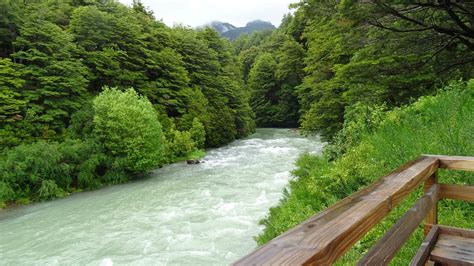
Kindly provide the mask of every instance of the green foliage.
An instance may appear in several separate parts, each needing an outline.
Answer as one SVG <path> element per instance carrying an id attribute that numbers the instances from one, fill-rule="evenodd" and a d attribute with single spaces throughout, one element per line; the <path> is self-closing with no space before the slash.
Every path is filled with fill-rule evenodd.
<path id="1" fill-rule="evenodd" d="M 63 188 L 68 189 L 70 184 L 69 182 L 70 168 L 67 164 L 63 163 L 59 145 L 56 143 L 49 143 L 41 141 L 31 145 L 21 145 L 11 150 L 3 156 L 0 165 L 1 180 L 0 181 L 4 183 L 4 187 L 3 191 L 8 191 L 9 189 L 15 193 L 8 193 L 4 200 L 13 200 L 22 197 L 40 199 L 45 198 L 38 192 L 43 185 L 43 181 L 50 180 L 57 184 Z M 45 186 L 52 184 L 51 183 L 45 183 Z"/>
<path id="2" fill-rule="evenodd" d="M 272 105 L 276 105 L 279 101 L 276 97 L 277 83 L 275 75 L 276 62 L 270 54 L 266 53 L 259 56 L 250 72 L 248 84 L 252 93 L 251 98 L 251 105 L 256 115 L 257 119 L 256 121 L 258 125 L 265 126 L 270 126 L 274 123 L 273 116 L 277 116 L 275 108 L 272 108 Z"/>
<path id="3" fill-rule="evenodd" d="M 193 120 L 191 129 L 189 131 L 192 139 L 196 146 L 196 148 L 200 149 L 204 148 L 206 138 L 204 125 L 200 122 L 198 118 L 194 118 Z"/>
<path id="4" fill-rule="evenodd" d="M 264 126 L 294 126 L 298 124 L 307 132 L 317 132 L 326 140 L 333 142 L 337 132 L 343 127 L 345 110 L 360 102 L 369 105 L 385 105 L 389 109 L 409 103 L 424 95 L 430 94 L 450 80 L 472 77 L 474 69 L 470 63 L 474 60 L 474 38 L 464 31 L 469 25 L 464 25 L 470 15 L 470 5 L 462 3 L 455 7 L 440 4 L 426 5 L 412 2 L 388 3 L 377 1 L 362 3 L 355 1 L 315 1 L 311 0 L 293 4 L 295 12 L 284 17 L 279 29 L 270 34 L 259 33 L 237 39 L 234 45 L 241 60 L 243 75 L 252 93 L 252 107 L 257 114 L 257 124 Z M 396 16 L 406 10 L 431 10 L 427 12 L 411 12 L 405 16 Z M 464 29 L 455 34 L 457 26 Z M 454 20 L 452 14 L 459 17 L 459 21 Z M 253 79 L 247 79 L 253 71 Z M 263 71 L 264 65 L 268 71 Z M 446 31 L 439 31 L 440 27 Z"/>
<path id="5" fill-rule="evenodd" d="M 22 138 L 26 138 L 29 134 L 21 126 L 21 121 L 24 117 L 27 101 L 21 96 L 21 89 L 25 81 L 21 78 L 22 72 L 19 65 L 14 64 L 10 59 L 4 59 L 0 58 L 0 148 L 9 147 L 17 145 L 20 143 Z"/>
<path id="6" fill-rule="evenodd" d="M 235 118 L 230 109 L 226 106 L 221 106 L 221 108 L 217 108 L 211 107 L 210 110 L 209 120 L 205 122 L 206 134 L 206 147 L 218 147 L 223 145 L 235 139 L 237 131 L 236 127 Z M 220 114 L 217 110 L 220 110 Z"/>
<path id="7" fill-rule="evenodd" d="M 22 97 L 28 101 L 28 112 L 35 115 L 30 123 L 35 124 L 34 136 L 47 138 L 52 132 L 59 133 L 67 125 L 70 115 L 80 107 L 84 98 L 86 97 L 87 71 L 80 60 L 74 58 L 77 48 L 73 41 L 73 36 L 59 26 L 38 16 L 45 6 L 33 6 L 26 11 L 31 13 L 20 28 L 20 34 L 13 44 L 18 48 L 17 52 L 11 55 L 14 59 L 24 65 L 22 75 L 25 83 L 22 89 Z"/>
<path id="8" fill-rule="evenodd" d="M 6 201 L 14 198 L 14 192 L 10 186 L 6 182 L 2 181 L 1 183 L 0 181 L 0 202 L 3 203 Z M 2 204 L 0 204 L 0 209 L 2 209 Z"/>
<path id="9" fill-rule="evenodd" d="M 203 150 L 196 150 L 194 151 L 188 155 L 186 159 L 200 159 L 206 156 L 206 152 Z"/>
<path id="10" fill-rule="evenodd" d="M 186 131 L 173 130 L 172 135 L 173 137 L 170 143 L 171 147 L 171 151 L 173 155 L 179 158 L 188 156 L 195 148 L 195 144 L 192 139 L 191 133 Z"/>
<path id="11" fill-rule="evenodd" d="M 43 180 L 40 187 L 38 192 L 39 196 L 39 199 L 44 200 L 48 200 L 59 197 L 64 196 L 64 191 L 58 187 L 56 183 L 52 180 Z"/>
<path id="12" fill-rule="evenodd" d="M 240 57 L 242 64 L 244 79 L 247 83 L 251 94 L 250 101 L 252 108 L 255 112 L 257 125 L 262 126 L 291 127 L 297 127 L 299 116 L 299 104 L 296 92 L 296 87 L 301 83 L 304 76 L 303 68 L 304 48 L 295 41 L 279 31 L 275 31 L 263 41 L 258 41 L 258 48 L 253 39 L 249 38 L 243 46 L 248 48 L 240 52 Z"/>
<path id="13" fill-rule="evenodd" d="M 277 236 L 317 212 L 332 205 L 341 199 L 371 183 L 406 162 L 424 154 L 469 155 L 474 154 L 474 143 L 471 136 L 474 131 L 474 81 L 468 83 L 456 82 L 440 91 L 437 96 L 426 96 L 410 105 L 385 113 L 383 107 L 367 107 L 360 105 L 347 112 L 345 126 L 340 136 L 348 139 L 348 143 L 341 141 L 336 148 L 337 151 L 344 151 L 330 158 L 306 154 L 300 157 L 297 163 L 297 168 L 293 173 L 297 178 L 291 182 L 284 198 L 277 207 L 271 209 L 268 217 L 261 221 L 267 227 L 257 239 L 258 243 L 262 244 Z M 375 242 L 413 203 L 420 194 L 415 193 L 406 201 L 350 251 L 340 263 L 352 263 L 365 253 Z M 471 205 L 459 202 L 444 201 L 440 203 L 440 224 L 472 228 L 474 219 Z M 413 257 L 422 239 L 422 234 L 419 229 L 414 236 L 393 261 L 394 265 L 405 265 Z M 472 174 L 462 172 L 442 171 L 439 176 L 440 182 L 472 185 L 474 181 Z"/>
<path id="14" fill-rule="evenodd" d="M 371 106 L 365 105 L 360 102 L 348 108 L 347 107 L 344 117 L 344 123 L 343 127 L 335 136 L 332 143 L 326 146 L 324 151 L 329 160 L 336 159 L 340 157 L 353 147 L 359 144 L 361 139 L 367 135 L 372 134 L 379 127 L 386 117 L 387 106 L 383 105 L 379 105 Z"/>
<path id="15" fill-rule="evenodd" d="M 104 146 L 107 154 L 117 159 L 119 164 L 126 170 L 134 172 L 141 172 L 155 166 L 159 165 L 162 154 L 162 133 L 161 126 L 157 119 L 157 115 L 151 104 L 147 98 L 138 95 L 133 89 L 129 89 L 123 92 L 113 88 L 112 89 L 105 87 L 103 92 L 99 96 L 94 99 L 94 132 L 99 140 Z"/>
<path id="16" fill-rule="evenodd" d="M 1 156 L 0 203 L 18 201 L 27 202 L 59 197 L 73 190 L 96 188 L 105 184 L 125 182 L 137 174 L 142 174 L 151 168 L 199 153 L 199 149 L 219 146 L 252 133 L 255 127 L 254 116 L 249 104 L 249 94 L 243 81 L 240 64 L 229 41 L 223 39 L 213 30 L 194 30 L 182 27 L 170 28 L 154 18 L 153 14 L 138 0 L 130 7 L 113 0 L 95 1 L 60 1 L 38 0 L 34 1 L 0 1 L 1 14 L 0 19 L 0 148 Z M 42 156 L 42 147 L 51 154 Z M 118 88 L 101 91 L 104 86 Z M 134 88 L 141 96 L 126 88 Z M 43 158 L 34 162 L 33 157 Z"/>
<path id="17" fill-rule="evenodd" d="M 25 81 L 21 77 L 21 72 L 16 69 L 15 70 L 15 66 L 10 59 L 0 59 L 0 121 L 2 125 L 7 122 L 15 122 L 15 116 L 20 114 L 22 110 L 26 105 L 26 101 L 21 98 L 20 90 L 23 85 Z"/>

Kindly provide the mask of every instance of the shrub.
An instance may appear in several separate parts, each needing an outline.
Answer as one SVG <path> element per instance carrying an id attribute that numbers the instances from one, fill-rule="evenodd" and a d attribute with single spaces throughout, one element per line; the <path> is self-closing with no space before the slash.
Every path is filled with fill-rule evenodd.
<path id="1" fill-rule="evenodd" d="M 171 150 L 174 156 L 180 158 L 188 156 L 191 152 L 193 152 L 195 148 L 195 144 L 192 139 L 191 134 L 190 132 L 186 131 L 184 131 L 174 130 L 173 134 L 173 138 L 171 144 Z"/>
<path id="2" fill-rule="evenodd" d="M 38 192 L 43 185 L 43 181 L 47 180 L 51 180 L 63 189 L 68 189 L 71 182 L 71 168 L 61 160 L 64 158 L 60 151 L 59 144 L 55 142 L 49 143 L 45 141 L 40 141 L 36 143 L 20 145 L 6 152 L 3 159 L 0 163 L 1 182 L 3 182 L 16 194 L 12 197 L 10 194 L 10 199 L 23 197 L 32 198 L 40 198 Z"/>
<path id="3" fill-rule="evenodd" d="M 105 87 L 102 93 L 94 99 L 93 103 L 94 111 L 94 132 L 98 139 L 105 147 L 106 154 L 116 159 L 116 165 L 132 172 L 143 172 L 159 164 L 161 159 L 163 146 L 162 141 L 162 131 L 161 126 L 157 119 L 157 114 L 153 107 L 147 98 L 138 95 L 132 88 L 122 92 L 118 89 Z"/>
<path id="4" fill-rule="evenodd" d="M 191 129 L 189 131 L 191 135 L 191 137 L 195 144 L 196 148 L 200 149 L 204 148 L 206 138 L 205 135 L 206 134 L 205 131 L 204 125 L 200 122 L 198 118 L 194 118 L 193 120 Z"/>
<path id="5" fill-rule="evenodd" d="M 67 130 L 68 136 L 74 138 L 91 138 L 93 133 L 94 124 L 93 123 L 94 114 L 94 110 L 91 102 L 87 102 L 85 105 L 71 116 L 70 124 Z"/>
<path id="6" fill-rule="evenodd" d="M 38 198 L 41 200 L 48 200 L 59 197 L 63 197 L 66 193 L 60 188 L 57 185 L 53 180 L 43 180 L 39 189 L 38 194 Z"/>
<path id="7" fill-rule="evenodd" d="M 7 200 L 12 200 L 14 196 L 14 193 L 10 186 L 5 182 L 1 181 L 0 182 L 0 202 L 9 201 Z M 2 208 L 1 206 L 0 209 Z"/>
<path id="8" fill-rule="evenodd" d="M 402 164 L 423 154 L 474 155 L 474 81 L 467 83 L 455 82 L 434 96 L 423 97 L 411 105 L 388 112 L 383 120 L 375 123 L 378 127 L 372 131 L 360 129 L 360 125 L 356 125 L 357 130 L 345 130 L 350 139 L 359 139 L 359 143 L 355 144 L 337 159 L 330 161 L 328 157 L 309 155 L 302 155 L 297 163 L 297 168 L 293 173 L 297 178 L 289 183 L 289 191 L 279 205 L 271 209 L 269 216 L 261 221 L 266 227 L 263 233 L 256 238 L 259 244 L 265 243 L 319 211 L 380 178 L 380 177 L 397 168 Z M 377 226 L 351 250 L 341 262 L 350 264 L 361 256 L 413 203 L 419 195 L 414 193 L 388 216 L 381 224 Z M 470 204 L 460 202 L 441 201 L 439 205 L 439 220 L 441 224 L 471 228 L 474 226 L 474 213 Z M 396 265 L 407 265 L 419 246 L 423 234 L 419 229 L 392 262 Z M 474 177 L 471 173 L 440 171 L 440 182 L 474 185 Z M 360 135 L 350 136 L 350 132 L 357 133 L 368 132 Z"/>

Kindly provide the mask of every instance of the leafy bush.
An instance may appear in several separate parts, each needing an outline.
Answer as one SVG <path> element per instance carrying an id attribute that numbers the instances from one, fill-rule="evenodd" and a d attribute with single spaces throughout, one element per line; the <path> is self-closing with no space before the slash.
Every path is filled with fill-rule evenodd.
<path id="1" fill-rule="evenodd" d="M 94 132 L 100 142 L 104 145 L 106 153 L 110 156 L 116 158 L 118 166 L 132 172 L 143 172 L 159 164 L 162 156 L 162 131 L 161 126 L 157 119 L 157 115 L 148 99 L 137 94 L 133 89 L 129 89 L 123 92 L 117 89 L 105 87 L 103 92 L 94 99 Z"/>
<path id="2" fill-rule="evenodd" d="M 70 167 L 62 162 L 62 155 L 60 151 L 59 144 L 54 142 L 48 143 L 44 141 L 40 141 L 30 145 L 20 145 L 7 152 L 0 164 L 1 182 L 6 183 L 5 187 L 13 190 L 15 194 L 12 198 L 10 194 L 9 199 L 24 197 L 37 198 L 41 198 L 38 192 L 42 185 L 44 180 L 51 180 L 61 187 L 65 189 L 69 188 L 70 182 Z"/>
<path id="3" fill-rule="evenodd" d="M 193 120 L 191 129 L 189 130 L 192 139 L 195 144 L 196 148 L 200 149 L 204 148 L 206 138 L 205 135 L 206 134 L 205 131 L 204 125 L 200 122 L 198 118 L 194 118 Z"/>
<path id="4" fill-rule="evenodd" d="M 61 197 L 65 195 L 65 192 L 60 188 L 57 185 L 53 180 L 43 180 L 40 187 L 38 192 L 39 196 L 39 199 L 44 200 L 49 200 L 54 198 Z"/>
<path id="5" fill-rule="evenodd" d="M 284 198 L 278 206 L 271 209 L 268 217 L 261 221 L 266 227 L 263 233 L 256 238 L 259 244 L 265 243 L 319 211 L 333 204 L 352 193 L 373 182 L 402 164 L 423 154 L 474 155 L 474 80 L 467 83 L 457 82 L 440 91 L 438 95 L 423 97 L 411 105 L 388 112 L 383 120 L 373 123 L 378 127 L 371 133 L 357 134 L 368 130 L 345 130 L 349 138 L 359 139 L 359 144 L 352 144 L 351 148 L 346 150 L 345 154 L 332 161 L 326 156 L 302 155 L 297 163 L 297 168 L 293 173 L 297 178 L 291 182 Z M 341 263 L 354 263 L 415 201 L 419 194 L 414 193 L 397 208 L 381 224 L 377 226 L 364 238 L 342 259 Z M 443 224 L 472 228 L 474 224 L 474 213 L 472 204 L 448 201 L 441 201 L 439 205 L 439 221 Z M 396 265 L 406 265 L 416 251 L 422 239 L 422 234 L 419 229 L 392 262 Z M 474 176 L 468 173 L 440 171 L 439 182 L 474 185 Z M 360 128 L 367 122 L 363 119 L 348 125 L 355 128 Z M 347 133 L 352 131 L 354 135 Z"/>
<path id="6" fill-rule="evenodd" d="M 14 196 L 14 193 L 10 186 L 5 182 L 1 181 L 0 184 L 0 202 L 9 201 L 7 200 L 12 200 Z M 1 206 L 0 208 L 1 210 Z"/>
<path id="7" fill-rule="evenodd" d="M 387 105 L 370 105 L 372 106 L 365 105 L 359 102 L 359 103 L 347 108 L 344 117 L 344 126 L 335 136 L 332 143 L 325 147 L 325 155 L 327 155 L 330 160 L 338 158 L 348 151 L 351 148 L 359 144 L 361 139 L 365 136 L 374 132 L 386 117 Z"/>
<path id="8" fill-rule="evenodd" d="M 173 138 L 171 144 L 171 150 L 174 156 L 179 158 L 181 157 L 185 157 L 189 154 L 194 151 L 195 147 L 195 144 L 192 139 L 191 133 L 187 131 L 183 131 L 175 130 L 173 132 Z"/>

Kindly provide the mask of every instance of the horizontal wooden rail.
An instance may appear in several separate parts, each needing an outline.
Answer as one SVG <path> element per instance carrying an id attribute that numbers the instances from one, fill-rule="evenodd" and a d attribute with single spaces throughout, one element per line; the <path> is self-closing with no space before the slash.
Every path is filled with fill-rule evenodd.
<path id="1" fill-rule="evenodd" d="M 362 259 L 358 263 L 359 266 L 366 265 L 387 265 L 412 234 L 413 231 L 415 231 L 431 209 L 436 203 L 438 199 L 439 185 L 434 184 L 423 197 L 418 200 L 412 208 L 393 225 L 393 226 Z"/>
<path id="2" fill-rule="evenodd" d="M 474 171 L 474 157 L 425 155 L 400 167 L 377 182 L 349 196 L 327 209 L 319 213 L 237 261 L 233 265 L 303 265 L 328 265 L 333 263 L 349 249 L 380 221 L 409 194 L 424 182 L 426 194 L 410 209 L 366 255 L 358 265 L 383 265 L 388 263 L 398 251 L 421 222 L 426 218 L 425 225 L 426 229 L 435 228 L 430 232 L 428 241 L 426 245 L 436 240 L 436 236 L 440 233 L 441 227 L 437 227 L 437 203 L 439 199 L 456 199 L 470 201 L 474 201 L 474 187 L 443 184 L 437 184 L 436 173 L 439 168 L 458 170 Z M 426 248 L 417 254 L 419 261 L 423 261 L 430 251 Z"/>
<path id="3" fill-rule="evenodd" d="M 461 200 L 465 201 L 474 202 L 474 186 L 451 185 L 445 184 L 441 184 L 440 186 L 441 190 L 440 197 L 442 199 L 448 199 Z"/>
<path id="4" fill-rule="evenodd" d="M 395 206 L 438 169 L 438 159 L 430 156 L 424 156 L 402 166 L 379 181 L 364 189 L 359 191 L 320 213 L 310 218 L 304 222 L 234 263 L 236 265 L 286 264 L 302 264 L 325 265 L 331 264 L 347 251 L 355 243 L 390 212 Z"/>
<path id="5" fill-rule="evenodd" d="M 439 161 L 439 168 L 443 168 L 455 170 L 474 171 L 474 157 L 462 156 L 450 156 L 430 155 L 423 155 L 428 157 L 437 158 Z"/>

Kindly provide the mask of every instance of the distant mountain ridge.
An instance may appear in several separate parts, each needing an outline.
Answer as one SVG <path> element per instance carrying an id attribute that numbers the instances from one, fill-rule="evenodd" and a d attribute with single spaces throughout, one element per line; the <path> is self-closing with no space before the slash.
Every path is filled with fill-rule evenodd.
<path id="1" fill-rule="evenodd" d="M 214 29 L 220 33 L 221 35 L 227 32 L 237 29 L 238 28 L 229 23 L 217 21 L 214 21 L 204 26 L 208 26 Z"/>
<path id="2" fill-rule="evenodd" d="M 203 26 L 204 27 L 210 27 L 214 29 L 218 32 L 223 36 L 231 40 L 234 40 L 243 34 L 250 34 L 254 32 L 266 30 L 273 30 L 277 28 L 269 22 L 264 21 L 260 20 L 255 20 L 248 23 L 243 27 L 237 27 L 231 24 L 226 22 L 214 21 L 210 23 Z"/>

